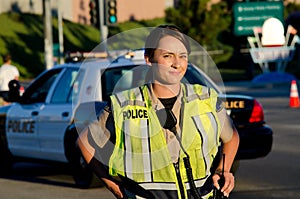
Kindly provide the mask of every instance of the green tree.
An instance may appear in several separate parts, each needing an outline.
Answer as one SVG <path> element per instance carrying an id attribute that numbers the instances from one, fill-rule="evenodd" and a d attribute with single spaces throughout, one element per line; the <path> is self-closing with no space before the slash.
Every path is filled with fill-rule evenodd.
<path id="1" fill-rule="evenodd" d="M 284 16 L 285 18 L 290 14 L 294 12 L 299 12 L 300 8 L 300 4 L 297 4 L 293 2 L 286 2 L 284 12 Z"/>
<path id="2" fill-rule="evenodd" d="M 230 26 L 232 18 L 226 2 L 222 1 L 220 3 L 209 6 L 209 0 L 180 0 L 178 5 L 174 8 L 168 8 L 166 11 L 166 22 L 171 23 L 178 25 L 182 29 L 184 33 L 188 35 L 197 41 L 204 46 L 211 49 L 216 49 L 222 42 L 222 38 L 219 37 L 223 31 L 229 31 Z"/>
<path id="3" fill-rule="evenodd" d="M 229 59 L 231 55 L 233 50 L 231 46 L 227 45 L 226 39 L 228 39 L 226 35 L 230 35 L 230 27 L 232 20 L 232 14 L 230 9 L 228 9 L 228 5 L 226 1 L 222 1 L 216 4 L 210 4 L 211 0 L 180 0 L 177 6 L 173 8 L 168 8 L 165 12 L 166 14 L 165 19 L 167 23 L 171 23 L 177 25 L 182 29 L 184 33 L 188 35 L 200 44 L 205 47 L 208 51 L 215 50 L 223 49 L 223 54 L 221 55 L 212 56 L 214 60 L 217 64 L 220 62 L 225 62 Z"/>

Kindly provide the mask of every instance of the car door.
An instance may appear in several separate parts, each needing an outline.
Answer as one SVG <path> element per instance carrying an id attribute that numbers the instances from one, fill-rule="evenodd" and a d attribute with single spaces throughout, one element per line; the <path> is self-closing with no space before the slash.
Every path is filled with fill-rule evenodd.
<path id="1" fill-rule="evenodd" d="M 47 97 L 46 103 L 44 107 L 39 111 L 38 118 L 39 139 L 41 151 L 41 155 L 47 156 L 47 159 L 52 160 L 65 162 L 67 161 L 65 156 L 64 149 L 64 137 L 66 129 L 69 124 L 71 120 L 72 112 L 72 92 L 73 84 L 78 72 L 78 68 L 67 68 L 60 77 L 55 87 L 51 88 L 51 95 Z"/>
<path id="2" fill-rule="evenodd" d="M 60 69 L 50 70 L 42 74 L 33 81 L 26 90 L 22 96 L 19 103 L 13 103 L 7 113 L 6 127 L 7 137 L 9 148 L 13 155 L 18 156 L 32 158 L 41 158 L 40 150 L 38 116 L 40 111 L 45 105 L 46 98 L 51 87 L 63 69 L 59 68 Z"/>

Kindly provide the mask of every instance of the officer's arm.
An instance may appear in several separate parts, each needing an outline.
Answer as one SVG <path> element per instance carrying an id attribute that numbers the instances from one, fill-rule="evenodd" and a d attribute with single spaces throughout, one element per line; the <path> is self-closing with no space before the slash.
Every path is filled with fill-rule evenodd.
<path id="1" fill-rule="evenodd" d="M 234 186 L 234 177 L 232 173 L 230 173 L 230 170 L 236 155 L 238 149 L 239 143 L 239 136 L 237 131 L 231 119 L 226 113 L 225 107 L 221 109 L 223 110 L 219 110 L 218 116 L 222 121 L 221 123 L 223 124 L 221 134 L 221 138 L 223 143 L 223 147 L 222 152 L 225 155 L 222 155 L 220 162 L 216 170 L 215 175 L 213 175 L 213 179 L 215 187 L 219 189 L 220 188 L 218 183 L 218 179 L 219 180 L 223 170 L 224 170 L 225 183 L 222 189 L 220 190 L 225 194 L 223 195 L 228 196 L 231 191 L 233 190 Z M 224 167 L 223 169 L 223 161 L 225 161 Z M 225 157 L 225 160 L 222 159 Z"/>
<path id="2" fill-rule="evenodd" d="M 98 159 L 94 157 L 95 151 L 94 147 L 89 144 L 88 133 L 88 128 L 86 128 L 80 135 L 79 139 L 77 141 L 79 147 L 84 158 L 88 164 L 89 166 L 97 176 L 98 178 L 102 180 L 107 188 L 118 198 L 123 198 L 123 196 L 122 192 L 119 187 L 115 182 L 111 180 L 110 176 L 108 174 L 107 169 Z"/>
<path id="3" fill-rule="evenodd" d="M 105 153 L 105 156 L 109 156 L 110 150 L 106 147 L 109 146 L 108 142 L 114 142 L 115 137 L 107 133 L 110 132 L 114 132 L 113 125 L 107 121 L 111 121 L 113 119 L 109 113 L 107 116 L 107 112 L 103 112 L 106 114 L 101 114 L 99 118 L 99 123 L 93 123 L 81 133 L 77 141 L 79 147 L 84 158 L 92 170 L 97 176 L 98 178 L 102 180 L 107 188 L 118 198 L 123 198 L 123 194 L 120 187 L 111 177 L 108 172 L 108 167 L 106 166 L 108 162 L 105 159 L 101 158 L 101 153 Z M 106 129 L 102 132 L 101 134 L 101 129 Z M 108 128 L 106 125 L 107 122 Z M 98 131 L 100 128 L 100 132 Z"/>
<path id="4" fill-rule="evenodd" d="M 214 175 L 213 174 L 213 179 L 215 187 L 218 189 L 220 188 L 219 185 L 218 181 L 220 178 L 222 174 L 224 174 L 225 182 L 225 183 L 221 190 L 224 194 L 224 195 L 228 197 L 230 192 L 232 191 L 235 185 L 234 178 L 233 174 L 230 171 L 232 165 L 238 148 L 239 142 L 239 137 L 238 133 L 235 128 L 232 129 L 233 133 L 231 139 L 223 144 L 223 148 L 222 153 L 225 155 L 223 155 Z M 224 168 L 224 172 L 222 172 L 223 170 L 223 161 L 225 161 Z M 225 156 L 225 160 L 223 159 Z"/>
<path id="5" fill-rule="evenodd" d="M 95 149 L 89 144 L 88 139 L 88 128 L 86 128 L 81 134 L 80 132 L 79 138 L 77 140 L 77 144 L 79 148 L 80 149 L 83 156 L 87 163 L 89 163 L 93 157 L 95 153 Z"/>
<path id="6" fill-rule="evenodd" d="M 110 126 L 114 126 L 107 123 L 111 122 L 113 123 L 113 119 L 109 107 L 105 107 L 104 109 L 100 111 L 98 119 L 90 123 L 80 134 L 78 140 L 77 138 L 77 143 L 81 151 L 83 156 L 88 163 L 91 161 L 91 160 L 99 150 L 99 149 L 104 148 L 107 143 L 108 143 L 110 138 L 112 137 L 110 133 L 114 131 L 114 129 L 110 128 Z"/>

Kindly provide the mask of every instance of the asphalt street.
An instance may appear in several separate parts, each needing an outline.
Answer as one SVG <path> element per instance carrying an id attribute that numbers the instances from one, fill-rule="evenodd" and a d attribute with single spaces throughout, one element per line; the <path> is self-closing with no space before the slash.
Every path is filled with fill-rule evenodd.
<path id="1" fill-rule="evenodd" d="M 300 125 L 299 121 L 300 115 L 300 108 L 289 108 L 290 83 L 270 84 L 254 84 L 248 81 L 244 82 L 225 82 L 225 88 L 227 93 L 244 94 L 257 98 L 264 108 L 265 120 L 272 128 L 274 132 L 272 151 L 266 157 L 250 160 L 242 160 L 238 170 L 235 175 L 236 181 L 236 186 L 229 199 L 293 199 L 300 198 L 300 172 L 299 168 L 300 162 L 300 149 L 299 145 L 300 139 Z M 101 187 L 86 189 L 81 189 L 75 188 L 73 180 L 69 173 L 68 169 L 60 166 L 39 165 L 24 163 L 17 163 L 14 168 L 15 174 L 0 178 L 0 199 L 51 199 L 55 198 L 62 199 L 93 199 L 97 198 L 106 199 L 114 199 L 113 195 L 105 188 Z"/>
<path id="2" fill-rule="evenodd" d="M 299 121 L 300 115 L 300 108 L 292 108 L 289 106 L 291 82 L 280 83 L 254 84 L 251 82 L 229 82 L 225 84 L 226 92 L 238 94 L 245 94 L 255 97 L 264 106 L 265 120 L 269 126 L 271 126 L 274 132 L 273 139 L 273 144 L 272 151 L 265 157 L 252 160 L 241 160 L 239 169 L 236 174 L 236 186 L 230 198 L 235 199 L 284 199 L 289 199 L 300 198 L 300 173 L 299 169 L 300 161 L 300 149 L 299 145 L 300 137 L 300 125 Z"/>

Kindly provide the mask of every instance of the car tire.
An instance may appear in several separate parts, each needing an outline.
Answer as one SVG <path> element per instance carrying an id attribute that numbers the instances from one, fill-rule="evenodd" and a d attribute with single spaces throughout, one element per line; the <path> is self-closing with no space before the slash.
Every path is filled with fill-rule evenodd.
<path id="1" fill-rule="evenodd" d="M 0 143 L 0 174 L 1 176 L 6 175 L 10 175 L 13 171 L 13 157 L 8 148 L 7 147 L 6 141 L 1 140 Z"/>
<path id="2" fill-rule="evenodd" d="M 78 136 L 76 129 L 70 131 L 66 133 L 65 138 L 65 152 L 71 171 L 76 187 L 80 188 L 85 189 L 92 187 L 99 187 L 101 184 L 99 179 L 97 178 L 89 167 L 87 163 L 84 159 L 76 143 Z"/>
<path id="3" fill-rule="evenodd" d="M 77 187 L 85 189 L 87 188 L 100 186 L 100 182 L 99 180 L 97 184 L 97 178 L 91 170 L 78 149 L 76 157 L 74 162 L 72 164 L 70 161 L 71 165 L 71 166 L 73 178 Z"/>

